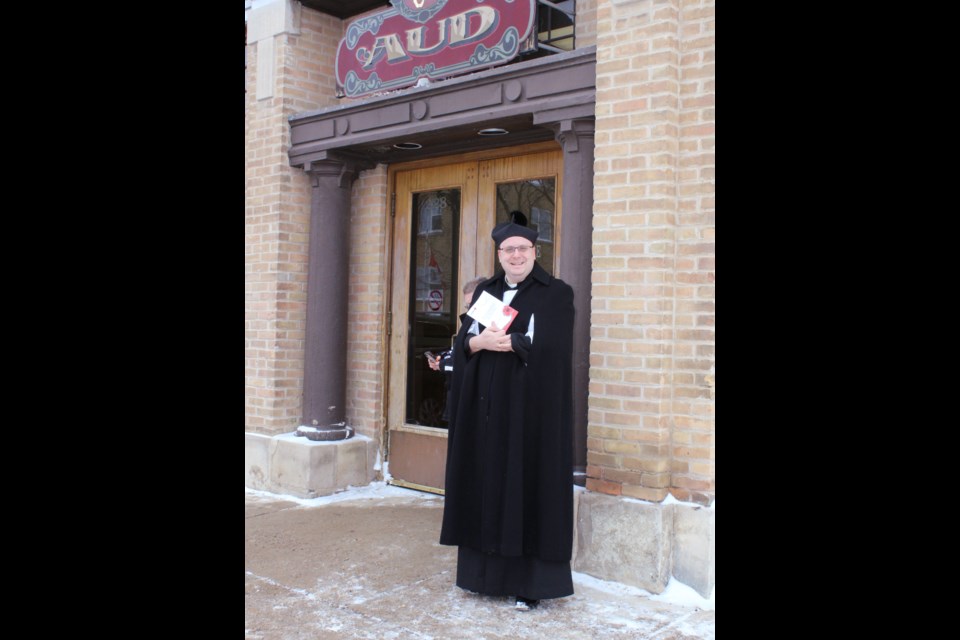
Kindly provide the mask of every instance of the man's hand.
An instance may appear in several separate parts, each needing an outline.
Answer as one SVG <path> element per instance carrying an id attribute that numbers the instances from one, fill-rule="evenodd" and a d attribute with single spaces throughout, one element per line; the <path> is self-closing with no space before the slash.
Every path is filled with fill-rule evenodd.
<path id="1" fill-rule="evenodd" d="M 485 328 L 483 332 L 470 340 L 471 351 L 486 350 L 502 352 L 506 352 L 513 351 L 512 342 L 510 336 L 506 334 L 504 330 L 498 329 L 494 322 L 489 327 Z"/>

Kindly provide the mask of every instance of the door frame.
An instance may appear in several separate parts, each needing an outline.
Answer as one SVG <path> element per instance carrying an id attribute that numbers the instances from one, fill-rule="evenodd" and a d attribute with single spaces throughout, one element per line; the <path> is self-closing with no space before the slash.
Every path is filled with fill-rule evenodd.
<path id="1" fill-rule="evenodd" d="M 390 412 L 393 361 L 394 357 L 405 357 L 406 353 L 393 355 L 392 316 L 393 310 L 409 310 L 404 298 L 409 292 L 404 288 L 401 292 L 394 288 L 396 269 L 404 267 L 396 261 L 409 257 L 409 246 L 398 249 L 397 216 L 397 182 L 399 173 L 444 166 L 524 156 L 546 152 L 562 152 L 562 146 L 554 141 L 544 142 L 472 152 L 459 155 L 389 165 L 387 182 L 390 196 L 390 222 L 388 226 L 387 259 L 389 270 L 386 275 L 387 309 L 384 320 L 386 326 L 384 348 L 385 383 L 382 389 L 381 407 L 383 407 L 381 441 L 383 445 L 384 459 L 389 462 L 392 456 L 392 432 L 431 434 L 435 437 L 442 437 L 445 449 L 447 429 L 425 426 L 391 429 Z M 556 198 L 555 251 L 559 251 L 556 263 L 558 269 L 563 253 L 559 250 L 563 216 L 562 205 L 563 158 L 561 154 L 557 173 Z M 484 244 L 481 236 L 489 236 L 490 228 L 475 229 L 476 240 L 467 251 L 478 264 L 485 262 L 476 255 Z M 444 495 L 444 490 L 396 478 L 391 476 L 391 484 Z M 461 210 L 461 229 L 457 232 L 462 236 L 464 224 L 479 224 L 477 209 L 467 212 Z M 464 262 L 463 245 L 458 267 L 460 285 L 464 283 L 461 266 Z M 475 205 L 479 208 L 484 199 L 483 194 L 478 194 Z M 405 402 L 405 393 L 399 393 L 396 402 Z M 459 309 L 461 294 L 458 290 L 455 309 Z M 481 177 L 477 175 L 476 180 L 481 181 Z M 496 264 L 490 267 L 495 270 Z"/>
<path id="2" fill-rule="evenodd" d="M 575 313 L 573 353 L 574 367 L 574 483 L 584 486 L 586 473 L 590 348 L 594 142 L 596 102 L 596 47 L 590 46 L 559 54 L 506 65 L 480 73 L 435 83 L 431 86 L 323 109 L 294 114 L 290 119 L 290 164 L 314 176 L 311 207 L 326 210 L 330 203 L 317 200 L 327 192 L 316 188 L 318 180 L 339 164 L 341 186 L 358 171 L 383 166 L 392 167 L 416 154 L 441 162 L 452 157 L 469 159 L 484 149 L 502 149 L 510 140 L 562 146 L 564 161 L 564 240 L 557 275 L 573 288 Z M 501 127 L 511 131 L 508 137 L 497 138 L 476 135 L 480 128 Z M 382 403 L 377 416 L 376 435 L 383 437 L 386 420 Z M 347 279 L 349 264 L 343 259 L 333 276 Z M 415 152 L 399 147 L 398 142 L 416 142 L 424 146 Z M 322 330 L 308 317 L 308 334 Z M 339 207 L 330 214 L 350 216 L 349 208 Z M 328 372 L 330 376 L 347 376 L 346 369 Z M 386 458 L 386 440 L 380 439 L 380 450 Z"/>

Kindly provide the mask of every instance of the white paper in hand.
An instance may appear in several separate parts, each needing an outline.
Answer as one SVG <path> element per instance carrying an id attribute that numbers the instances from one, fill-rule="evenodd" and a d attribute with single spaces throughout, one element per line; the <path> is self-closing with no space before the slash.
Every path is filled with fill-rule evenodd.
<path id="1" fill-rule="evenodd" d="M 504 303 L 488 293 L 484 290 L 478 300 L 476 300 L 467 312 L 467 315 L 485 327 L 489 327 L 494 323 L 498 329 L 504 330 L 507 329 L 518 314 L 517 310 Z"/>

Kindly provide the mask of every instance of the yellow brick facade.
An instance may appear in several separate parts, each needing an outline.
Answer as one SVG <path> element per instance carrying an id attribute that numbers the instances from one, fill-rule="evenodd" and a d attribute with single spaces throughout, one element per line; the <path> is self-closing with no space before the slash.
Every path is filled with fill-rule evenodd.
<path id="1" fill-rule="evenodd" d="M 596 106 L 589 390 L 586 488 L 591 491 L 661 502 L 671 493 L 677 500 L 709 504 L 715 496 L 714 348 L 715 310 L 714 3 L 688 0 L 579 0 L 576 29 L 578 49 L 596 45 Z M 260 41 L 247 44 L 245 266 L 245 431 L 274 436 L 295 430 L 301 417 L 311 178 L 289 165 L 289 116 L 348 103 L 336 99 L 333 64 L 347 21 L 301 7 L 296 29 L 272 35 L 272 58 L 260 60 Z M 361 173 L 352 186 L 350 256 L 346 421 L 360 433 L 380 441 L 385 423 L 385 284 L 388 280 L 388 167 L 381 165 Z M 271 63 L 274 79 L 272 96 L 257 99 L 258 66 Z"/>
<path id="2" fill-rule="evenodd" d="M 659 502 L 671 493 L 679 500 L 710 504 L 715 493 L 714 400 L 714 8 L 713 2 L 625 0 L 597 0 L 597 84 L 591 349 L 587 489 Z"/>
<path id="3" fill-rule="evenodd" d="M 304 8 L 299 33 L 284 33 L 268 36 L 273 43 L 248 42 L 245 123 L 246 172 L 245 243 L 245 430 L 272 435 L 296 430 L 301 416 L 310 202 L 309 179 L 303 171 L 290 166 L 287 151 L 291 142 L 287 117 L 303 111 L 336 105 L 335 80 L 330 66 L 318 62 L 334 55 L 342 34 L 342 21 Z M 272 95 L 257 99 L 258 66 L 270 64 L 275 79 Z M 261 55 L 266 48 L 272 48 L 272 56 Z"/>

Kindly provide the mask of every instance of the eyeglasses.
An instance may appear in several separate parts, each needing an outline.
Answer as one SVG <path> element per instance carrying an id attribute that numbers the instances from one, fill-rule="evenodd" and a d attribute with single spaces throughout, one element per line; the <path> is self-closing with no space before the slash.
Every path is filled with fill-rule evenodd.
<path id="1" fill-rule="evenodd" d="M 533 248 L 532 244 L 531 246 L 512 246 L 502 247 L 498 250 L 508 255 L 511 255 L 518 252 L 522 254 L 526 253 Z"/>

